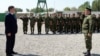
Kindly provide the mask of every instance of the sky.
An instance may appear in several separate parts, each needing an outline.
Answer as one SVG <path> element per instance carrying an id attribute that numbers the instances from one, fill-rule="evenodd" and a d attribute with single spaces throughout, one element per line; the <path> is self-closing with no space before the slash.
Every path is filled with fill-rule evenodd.
<path id="1" fill-rule="evenodd" d="M 7 11 L 8 6 L 12 5 L 18 8 L 22 8 L 25 13 L 26 9 L 26 8 L 33 9 L 31 8 L 36 8 L 37 4 L 37 1 L 39 0 L 4 0 L 0 1 L 0 12 L 4 12 Z M 76 7 L 76 8 L 85 2 L 85 1 L 89 1 L 90 3 L 91 4 L 93 0 L 47 0 L 48 9 L 49 8 L 55 8 L 53 9 L 62 11 L 65 7 Z"/>

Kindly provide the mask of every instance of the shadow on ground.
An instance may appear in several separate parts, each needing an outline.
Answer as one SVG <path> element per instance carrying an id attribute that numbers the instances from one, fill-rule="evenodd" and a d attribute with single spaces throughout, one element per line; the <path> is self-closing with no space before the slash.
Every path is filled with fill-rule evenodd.
<path id="1" fill-rule="evenodd" d="M 63 34 L 25 34 L 28 35 L 73 35 L 70 33 L 66 34 L 62 33 Z M 77 33 L 76 32 L 76 34 L 77 34 Z"/>
<path id="2" fill-rule="evenodd" d="M 0 32 L 0 35 L 4 35 L 6 34 L 1 34 Z"/>
<path id="3" fill-rule="evenodd" d="M 39 56 L 41 55 L 29 54 L 18 54 L 18 56 Z"/>
<path id="4" fill-rule="evenodd" d="M 92 56 L 100 56 L 100 54 L 92 54 Z"/>

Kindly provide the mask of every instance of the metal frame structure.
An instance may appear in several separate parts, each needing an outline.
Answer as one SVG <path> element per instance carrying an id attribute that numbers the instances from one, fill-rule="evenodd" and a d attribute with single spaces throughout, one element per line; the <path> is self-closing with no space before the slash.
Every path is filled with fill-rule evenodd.
<path id="1" fill-rule="evenodd" d="M 38 0 L 36 12 L 39 13 L 40 12 L 39 9 L 44 9 L 46 6 L 47 17 L 48 15 L 48 8 L 46 0 Z M 43 11 L 42 10 L 42 12 L 43 12 Z"/>

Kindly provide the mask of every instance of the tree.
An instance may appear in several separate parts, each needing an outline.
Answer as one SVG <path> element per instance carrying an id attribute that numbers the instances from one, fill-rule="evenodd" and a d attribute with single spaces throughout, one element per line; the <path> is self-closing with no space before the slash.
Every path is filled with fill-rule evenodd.
<path id="1" fill-rule="evenodd" d="M 53 12 L 54 10 L 54 8 L 49 8 L 48 10 L 49 12 Z"/>
<path id="2" fill-rule="evenodd" d="M 15 8 L 17 12 L 23 12 L 23 9 L 19 8 Z"/>
<path id="3" fill-rule="evenodd" d="M 83 11 L 86 7 L 91 8 L 89 1 L 86 1 L 84 4 L 80 5 L 78 9 L 79 11 Z"/>
<path id="4" fill-rule="evenodd" d="M 78 9 L 75 7 L 73 7 L 69 10 L 73 11 L 77 11 Z"/>
<path id="5" fill-rule="evenodd" d="M 30 9 L 26 8 L 26 11 L 29 12 L 30 12 Z"/>
<path id="6" fill-rule="evenodd" d="M 100 11 L 100 0 L 94 0 L 92 3 L 92 10 L 95 11 Z"/>
<path id="7" fill-rule="evenodd" d="M 36 8 L 34 8 L 29 11 L 31 12 L 36 12 Z"/>
<path id="8" fill-rule="evenodd" d="M 31 12 L 36 12 L 34 13 L 39 12 L 45 12 L 46 10 L 42 8 L 37 8 L 39 9 L 36 8 L 34 8 L 29 11 Z"/>
<path id="9" fill-rule="evenodd" d="M 70 11 L 70 9 L 71 8 L 68 7 L 64 8 L 64 11 Z"/>

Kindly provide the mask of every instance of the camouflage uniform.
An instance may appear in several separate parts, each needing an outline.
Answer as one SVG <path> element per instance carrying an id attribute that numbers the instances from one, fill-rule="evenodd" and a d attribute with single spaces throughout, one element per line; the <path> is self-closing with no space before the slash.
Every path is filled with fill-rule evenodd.
<path id="1" fill-rule="evenodd" d="M 53 31 L 53 18 L 50 17 L 50 31 L 54 32 Z"/>
<path id="2" fill-rule="evenodd" d="M 94 20 L 93 32 L 95 32 L 97 28 L 97 22 L 96 15 L 92 15 Z"/>
<path id="3" fill-rule="evenodd" d="M 53 29 L 53 34 L 56 34 L 56 31 L 57 27 L 56 29 L 57 25 L 57 18 L 56 15 L 53 19 L 52 23 L 54 24 L 52 24 L 53 28 L 52 31 Z"/>
<path id="4" fill-rule="evenodd" d="M 97 31 L 100 32 L 100 14 L 98 17 L 98 26 Z"/>
<path id="5" fill-rule="evenodd" d="M 92 38 L 93 26 L 93 19 L 91 15 L 88 15 L 88 17 L 87 15 L 83 21 L 82 28 L 82 32 L 84 33 L 86 46 L 87 50 L 91 50 L 92 48 Z M 91 34 L 91 36 L 88 36 L 88 34 Z"/>
<path id="6" fill-rule="evenodd" d="M 61 16 L 59 20 L 59 29 L 60 35 L 63 31 L 64 23 L 64 18 Z"/>
<path id="7" fill-rule="evenodd" d="M 30 24 L 31 34 L 34 34 L 34 30 L 36 21 L 35 17 L 31 16 L 30 19 Z"/>
<path id="8" fill-rule="evenodd" d="M 64 20 L 64 29 L 65 33 L 68 33 L 69 29 L 69 23 L 68 25 L 69 21 L 69 18 L 67 16 Z"/>
<path id="9" fill-rule="evenodd" d="M 24 34 L 27 34 L 28 27 L 28 23 L 29 19 L 26 14 L 25 16 L 24 14 L 24 17 L 20 18 L 23 22 L 23 30 Z"/>
<path id="10" fill-rule="evenodd" d="M 48 18 L 45 18 L 45 30 L 46 34 L 48 34 L 50 27 L 50 17 L 46 17 Z"/>
<path id="11" fill-rule="evenodd" d="M 43 19 L 41 16 L 37 19 L 37 22 L 38 34 L 41 34 L 41 31 Z"/>
<path id="12" fill-rule="evenodd" d="M 80 23 L 79 21 L 80 27 L 80 31 L 82 34 L 82 24 L 85 17 L 85 15 L 83 13 L 80 17 Z"/>
<path id="13" fill-rule="evenodd" d="M 80 31 L 80 17 L 78 15 L 76 18 L 76 33 L 79 33 Z"/>

